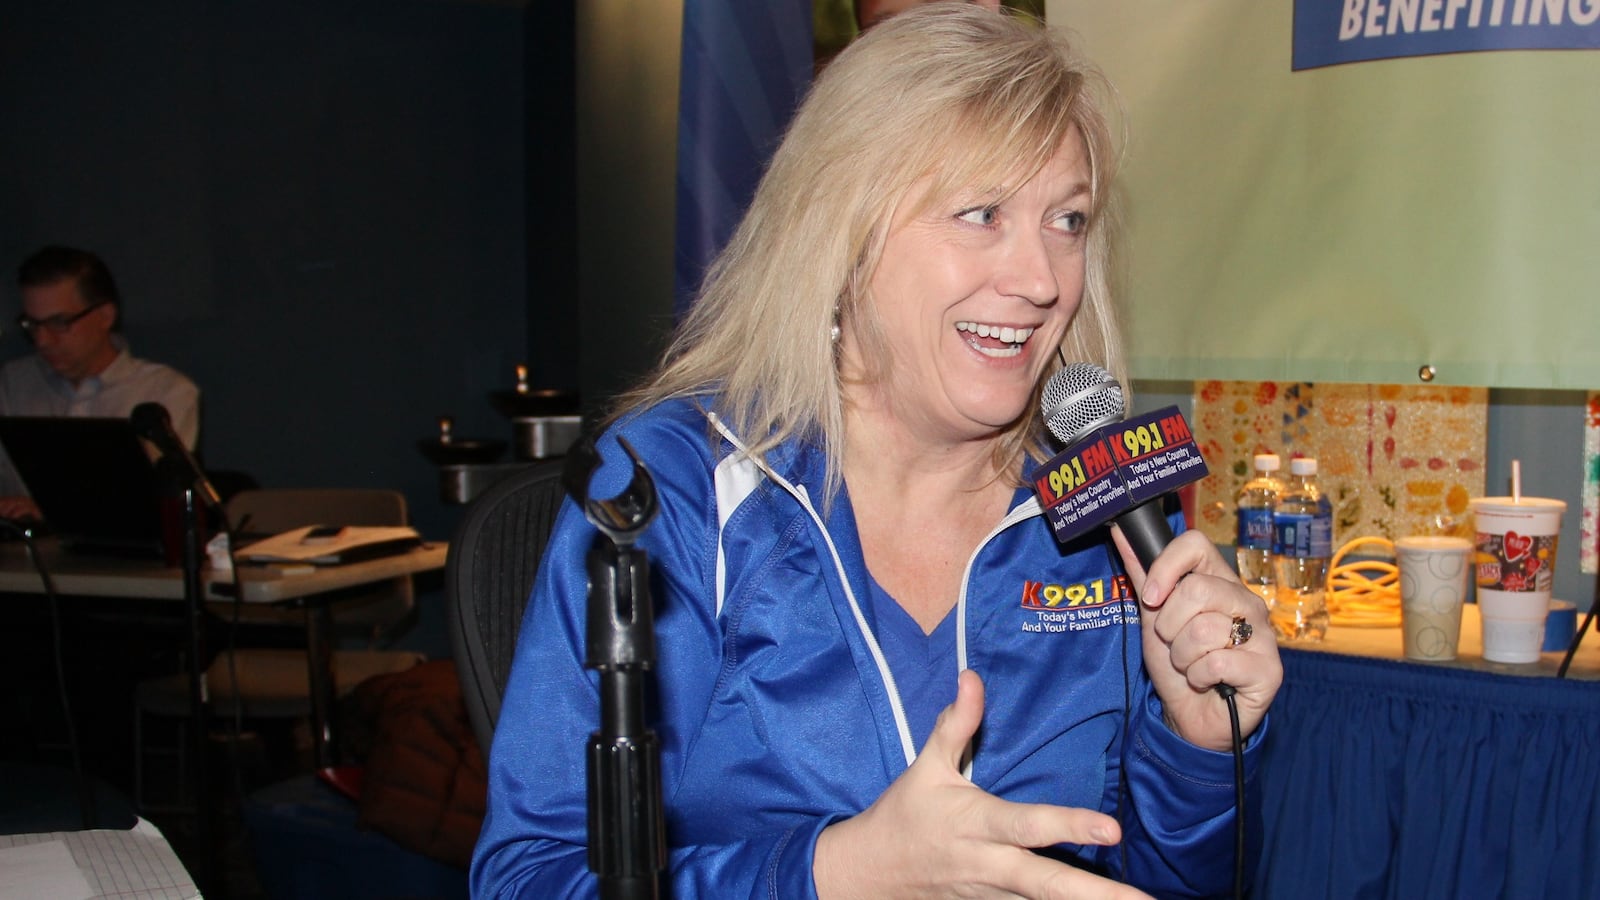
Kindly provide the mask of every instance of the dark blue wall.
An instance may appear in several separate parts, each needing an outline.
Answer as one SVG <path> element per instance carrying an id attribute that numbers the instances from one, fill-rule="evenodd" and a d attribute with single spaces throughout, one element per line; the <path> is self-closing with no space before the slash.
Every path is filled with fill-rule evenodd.
<path id="1" fill-rule="evenodd" d="M 511 386 L 513 367 L 530 354 L 528 100 L 523 9 L 513 4 L 407 0 L 178 0 L 154 4 L 74 0 L 61 3 L 10 3 L 0 15 L 0 264 L 5 268 L 1 322 L 17 310 L 13 266 L 28 251 L 49 241 L 84 246 L 103 254 L 121 283 L 127 333 L 136 354 L 183 369 L 202 387 L 204 407 L 203 453 L 209 467 L 244 470 L 267 486 L 387 486 L 405 491 L 424 534 L 447 538 L 461 510 L 439 501 L 436 472 L 413 447 L 445 412 L 456 416 L 458 435 L 510 437 L 509 426 L 486 402 L 487 391 Z M 9 326 L 0 338 L 0 357 L 26 352 L 21 337 Z M 570 228 L 544 211 L 538 227 Z M 551 361 L 540 359 L 535 370 L 548 382 Z"/>

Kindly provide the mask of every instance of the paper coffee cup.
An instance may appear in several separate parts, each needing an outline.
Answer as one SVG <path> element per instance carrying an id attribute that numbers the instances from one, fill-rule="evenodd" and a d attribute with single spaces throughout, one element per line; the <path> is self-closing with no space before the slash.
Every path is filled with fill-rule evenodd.
<path id="1" fill-rule="evenodd" d="M 1467 595 L 1473 549 L 1473 543 L 1465 538 L 1436 536 L 1410 536 L 1395 540 L 1396 561 L 1398 566 L 1404 652 L 1408 659 L 1435 661 L 1454 660 L 1457 654 L 1463 605 Z"/>
<path id="2" fill-rule="evenodd" d="M 1471 500 L 1476 543 L 1475 560 L 1477 592 L 1483 627 L 1484 659 L 1497 662 L 1528 663 L 1539 660 L 1548 612 L 1562 514 L 1567 506 L 1564 501 L 1546 498 L 1489 497 Z"/>

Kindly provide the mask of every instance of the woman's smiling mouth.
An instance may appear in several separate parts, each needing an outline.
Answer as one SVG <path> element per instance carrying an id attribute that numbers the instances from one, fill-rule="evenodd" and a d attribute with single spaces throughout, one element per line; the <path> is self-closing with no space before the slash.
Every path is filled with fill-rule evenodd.
<path id="1" fill-rule="evenodd" d="M 956 329 L 969 335 L 966 339 L 969 345 L 986 356 L 993 358 L 1003 358 L 1021 354 L 1022 346 L 1034 332 L 1034 328 L 1028 327 L 1020 328 L 965 321 L 955 323 Z"/>

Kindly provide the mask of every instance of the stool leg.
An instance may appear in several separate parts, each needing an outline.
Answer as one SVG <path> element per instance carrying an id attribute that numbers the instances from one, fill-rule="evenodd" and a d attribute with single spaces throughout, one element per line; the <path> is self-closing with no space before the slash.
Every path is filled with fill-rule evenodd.
<path id="1" fill-rule="evenodd" d="M 142 729 L 143 711 L 136 701 L 134 705 L 133 739 L 134 763 L 134 804 L 137 811 L 142 814 L 144 810 L 143 781 L 144 750 Z"/>
<path id="2" fill-rule="evenodd" d="M 189 778 L 187 774 L 188 738 L 186 731 L 189 726 L 188 722 L 180 719 L 177 723 L 177 788 L 178 794 L 177 805 L 187 807 L 191 802 L 189 796 Z"/>
<path id="3" fill-rule="evenodd" d="M 188 724 L 181 719 L 174 722 L 176 743 L 171 751 L 175 758 L 176 792 L 169 801 L 158 801 L 159 805 L 154 807 L 155 812 L 186 811 L 191 809 L 190 792 L 187 773 L 189 752 L 186 745 Z M 147 805 L 145 783 L 147 766 L 144 727 L 144 710 L 136 708 L 133 733 L 134 749 L 133 799 L 136 811 L 142 814 L 152 809 Z M 170 807 L 163 804 L 170 801 Z"/>

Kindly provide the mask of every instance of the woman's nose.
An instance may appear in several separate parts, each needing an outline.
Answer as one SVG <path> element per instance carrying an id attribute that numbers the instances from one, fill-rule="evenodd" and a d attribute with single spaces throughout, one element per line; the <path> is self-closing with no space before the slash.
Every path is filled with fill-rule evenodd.
<path id="1" fill-rule="evenodd" d="M 1010 242 L 996 286 L 1002 294 L 1021 297 L 1038 306 L 1047 306 L 1059 299 L 1060 287 L 1050 254 L 1042 235 L 1029 233 L 1020 235 Z"/>

